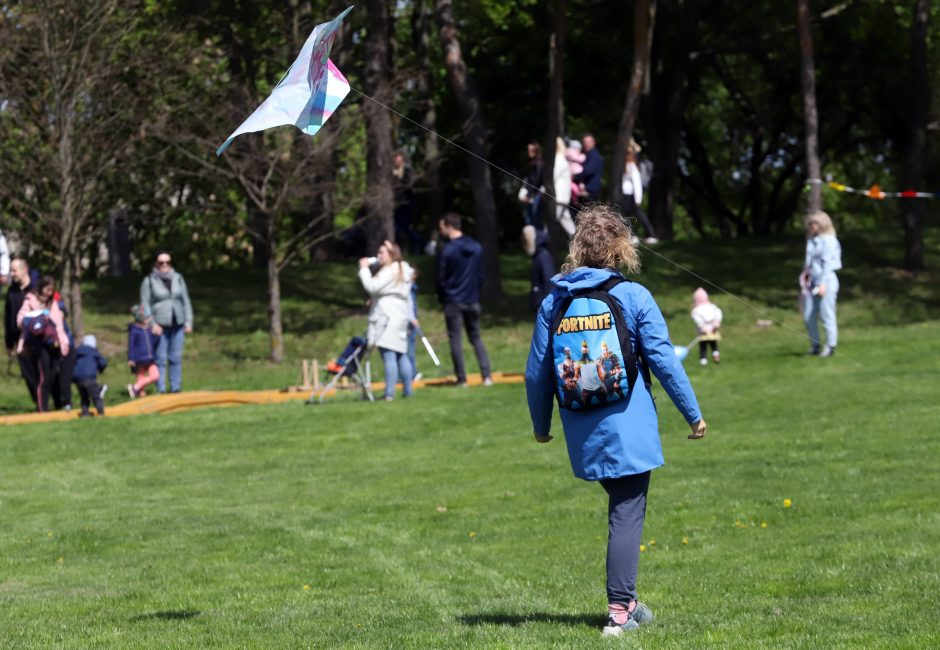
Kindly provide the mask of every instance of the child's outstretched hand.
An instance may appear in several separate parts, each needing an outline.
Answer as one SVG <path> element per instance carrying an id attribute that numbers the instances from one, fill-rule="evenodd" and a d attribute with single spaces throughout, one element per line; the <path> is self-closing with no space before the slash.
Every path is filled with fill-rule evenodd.
<path id="1" fill-rule="evenodd" d="M 690 425 L 692 433 L 687 438 L 694 440 L 703 438 L 705 435 L 707 426 L 704 420 L 700 419 L 699 421 Z"/>

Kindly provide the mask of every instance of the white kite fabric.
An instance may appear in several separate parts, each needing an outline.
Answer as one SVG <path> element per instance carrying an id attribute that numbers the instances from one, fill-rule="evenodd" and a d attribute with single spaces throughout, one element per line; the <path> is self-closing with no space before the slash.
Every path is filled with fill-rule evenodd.
<path id="1" fill-rule="evenodd" d="M 267 99 L 232 134 L 216 151 L 220 156 L 236 137 L 245 133 L 261 131 L 278 126 L 293 125 L 308 135 L 315 135 L 351 90 L 344 76 L 329 59 L 330 50 L 342 21 L 353 7 L 349 7 L 331 21 L 316 26 L 302 48 L 301 52 Z"/>

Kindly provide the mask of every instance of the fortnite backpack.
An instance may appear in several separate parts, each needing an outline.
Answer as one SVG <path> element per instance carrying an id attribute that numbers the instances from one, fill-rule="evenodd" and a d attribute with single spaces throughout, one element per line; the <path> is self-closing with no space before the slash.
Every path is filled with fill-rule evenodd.
<path id="1" fill-rule="evenodd" d="M 27 343 L 34 346 L 53 346 L 58 342 L 56 327 L 50 316 L 49 310 L 44 309 L 27 312 L 23 318 L 23 329 Z"/>
<path id="2" fill-rule="evenodd" d="M 572 294 L 561 301 L 550 331 L 547 352 L 555 372 L 555 394 L 561 408 L 577 411 L 627 399 L 636 381 L 638 374 L 637 362 L 620 304 L 609 292 L 616 285 L 629 280 L 614 276 L 601 286 Z"/>

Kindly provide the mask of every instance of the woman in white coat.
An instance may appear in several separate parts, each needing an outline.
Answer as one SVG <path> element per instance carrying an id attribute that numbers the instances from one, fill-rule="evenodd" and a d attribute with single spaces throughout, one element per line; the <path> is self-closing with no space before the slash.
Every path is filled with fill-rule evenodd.
<path id="1" fill-rule="evenodd" d="M 395 244 L 387 240 L 378 249 L 376 259 L 364 258 L 359 260 L 359 277 L 364 288 L 369 295 L 371 304 L 368 319 L 367 337 L 369 348 L 378 348 L 382 357 L 385 374 L 385 400 L 394 400 L 396 380 L 402 379 L 405 397 L 411 396 L 413 371 L 408 354 L 408 327 L 412 317 L 411 290 L 413 271 L 409 265 L 402 260 L 401 249 Z M 374 275 L 369 265 L 378 265 Z"/>
<path id="2" fill-rule="evenodd" d="M 566 148 L 563 140 L 559 137 L 556 141 L 556 152 L 554 162 L 553 173 L 556 207 L 556 219 L 570 239 L 575 231 L 575 225 L 571 215 L 570 209 L 572 177 L 569 165 L 565 155 Z"/>

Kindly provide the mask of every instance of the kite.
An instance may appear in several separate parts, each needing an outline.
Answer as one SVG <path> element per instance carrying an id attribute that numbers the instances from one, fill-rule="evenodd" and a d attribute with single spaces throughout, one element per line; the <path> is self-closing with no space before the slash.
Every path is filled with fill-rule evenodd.
<path id="1" fill-rule="evenodd" d="M 343 75 L 328 57 L 340 25 L 352 7 L 350 7 L 330 21 L 316 26 L 302 48 L 300 53 L 269 96 L 232 134 L 217 150 L 217 156 L 221 155 L 233 140 L 241 134 L 269 129 L 276 126 L 293 125 L 308 135 L 314 136 L 351 90 L 349 84 Z"/>

